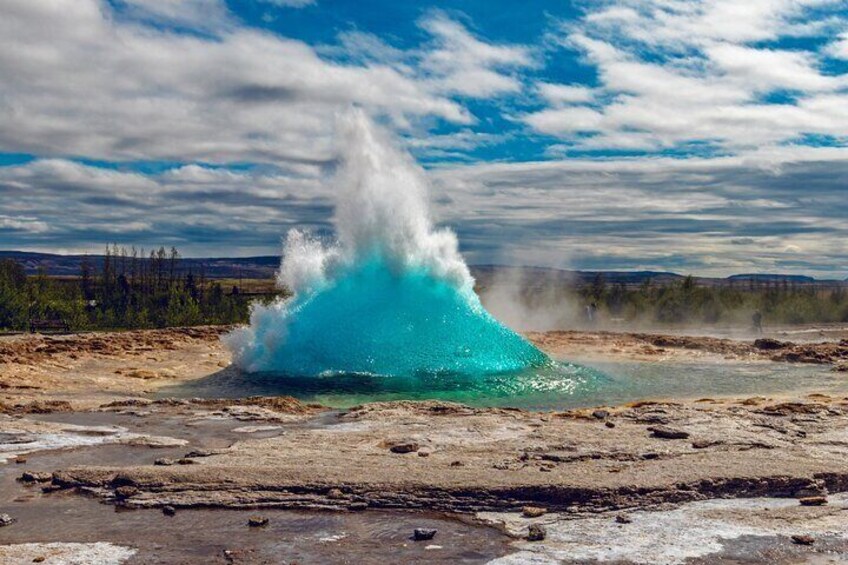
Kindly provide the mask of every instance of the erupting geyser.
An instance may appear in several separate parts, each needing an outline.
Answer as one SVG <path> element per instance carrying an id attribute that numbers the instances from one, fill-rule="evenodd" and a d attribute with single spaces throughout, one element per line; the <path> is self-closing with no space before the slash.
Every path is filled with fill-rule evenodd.
<path id="1" fill-rule="evenodd" d="M 295 229 L 289 232 L 277 282 L 294 292 L 290 299 L 253 307 L 250 326 L 235 331 L 224 339 L 238 366 L 249 372 L 270 371 L 302 376 L 360 373 L 389 376 L 454 374 L 473 375 L 510 372 L 551 363 L 546 355 L 489 315 L 473 290 L 473 280 L 458 250 L 457 238 L 451 230 L 434 228 L 428 212 L 424 174 L 410 157 L 392 146 L 362 112 L 355 109 L 340 119 L 343 161 L 336 177 L 337 202 L 334 221 L 338 240 L 328 246 Z"/>

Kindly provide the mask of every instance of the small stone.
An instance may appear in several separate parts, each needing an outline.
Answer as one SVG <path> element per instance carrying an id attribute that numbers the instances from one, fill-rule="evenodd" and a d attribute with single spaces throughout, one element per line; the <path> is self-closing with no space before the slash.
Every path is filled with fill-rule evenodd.
<path id="1" fill-rule="evenodd" d="M 331 499 L 340 499 L 344 498 L 344 494 L 342 490 L 337 488 L 331 488 L 327 493 L 327 497 Z"/>
<path id="2" fill-rule="evenodd" d="M 390 446 L 390 451 L 394 453 L 401 454 L 416 452 L 418 451 L 420 447 L 418 443 L 409 439 L 404 441 L 396 442 Z"/>
<path id="3" fill-rule="evenodd" d="M 811 545 L 815 542 L 815 538 L 809 535 L 791 535 L 791 539 L 794 544 L 801 545 Z"/>
<path id="4" fill-rule="evenodd" d="M 117 372 L 116 373 L 124 375 L 131 378 L 135 378 L 144 380 L 155 379 L 159 377 L 159 374 L 154 371 L 143 369 L 134 369 L 132 368 L 125 371 Z"/>
<path id="5" fill-rule="evenodd" d="M 805 506 L 819 506 L 827 504 L 827 498 L 824 496 L 813 496 L 809 497 L 800 498 L 799 501 L 800 505 Z"/>
<path id="6" fill-rule="evenodd" d="M 413 533 L 413 539 L 416 541 L 421 541 L 432 540 L 435 536 L 438 530 L 434 529 L 416 528 Z"/>
<path id="7" fill-rule="evenodd" d="M 41 490 L 42 493 L 47 494 L 61 490 L 62 490 L 62 486 L 55 484 L 49 484 L 42 487 Z"/>
<path id="8" fill-rule="evenodd" d="M 529 541 L 541 541 L 545 539 L 547 534 L 546 528 L 539 524 L 531 524 L 528 529 L 528 534 L 526 539 Z"/>
<path id="9" fill-rule="evenodd" d="M 450 467 L 462 467 L 466 465 L 461 461 L 454 461 L 450 463 Z"/>
<path id="10" fill-rule="evenodd" d="M 201 450 L 194 450 L 189 452 L 184 455 L 184 458 L 194 458 L 207 457 L 220 453 L 217 451 L 199 449 Z"/>
<path id="11" fill-rule="evenodd" d="M 526 506 L 522 508 L 522 516 L 529 518 L 534 518 L 539 517 L 547 513 L 547 509 L 542 507 Z"/>
<path id="12" fill-rule="evenodd" d="M 253 556 L 255 551 L 251 549 L 225 549 L 222 553 L 226 563 L 253 563 L 257 562 Z M 297 563 L 293 561 L 292 564 Z"/>
<path id="13" fill-rule="evenodd" d="M 822 496 L 826 495 L 827 491 L 826 487 L 815 484 L 798 490 L 793 494 L 797 498 L 802 498 Z"/>
<path id="14" fill-rule="evenodd" d="M 181 458 L 176 461 L 177 464 L 182 465 L 189 465 L 198 464 L 198 462 L 193 459 L 189 458 Z"/>
<path id="15" fill-rule="evenodd" d="M 367 509 L 368 507 L 368 503 L 366 502 L 354 502 L 348 505 L 348 510 L 353 511 L 363 511 Z"/>
<path id="16" fill-rule="evenodd" d="M 130 498 L 134 496 L 140 492 L 138 488 L 132 486 L 126 485 L 128 486 L 120 486 L 115 489 L 115 494 L 118 499 L 125 499 Z"/>
<path id="17" fill-rule="evenodd" d="M 20 476 L 18 480 L 22 482 L 30 483 L 43 482 L 48 482 L 52 480 L 52 473 L 48 472 L 40 472 L 28 471 L 30 472 L 25 472 Z"/>
<path id="18" fill-rule="evenodd" d="M 652 433 L 652 437 L 663 439 L 686 439 L 690 437 L 690 433 L 661 425 L 659 426 L 652 426 L 647 428 L 648 431 Z"/>
<path id="19" fill-rule="evenodd" d="M 430 451 L 426 450 L 419 450 L 418 452 L 418 456 L 421 457 L 429 457 L 430 455 Z"/>
<path id="20" fill-rule="evenodd" d="M 743 400 L 739 403 L 745 406 L 756 406 L 767 399 L 763 397 L 752 397 Z"/>
<path id="21" fill-rule="evenodd" d="M 621 524 L 627 524 L 632 523 L 632 519 L 628 516 L 624 514 L 620 514 L 615 517 L 615 522 Z"/>
<path id="22" fill-rule="evenodd" d="M 13 518 L 8 514 L 2 513 L 4 514 L 0 514 L 0 527 L 3 527 L 8 526 L 15 522 L 15 519 Z"/>
<path id="23" fill-rule="evenodd" d="M 615 428 L 616 424 L 610 421 L 605 421 L 605 423 L 604 423 L 607 428 Z"/>
<path id="24" fill-rule="evenodd" d="M 173 516 L 176 514 L 176 510 L 173 506 L 167 505 L 162 508 L 162 510 L 163 514 L 167 516 Z"/>
<path id="25" fill-rule="evenodd" d="M 761 350 L 775 350 L 784 348 L 788 346 L 789 344 L 770 338 L 762 338 L 754 340 L 753 344 L 754 347 Z"/>
<path id="26" fill-rule="evenodd" d="M 170 466 L 176 464 L 176 462 L 174 459 L 166 458 L 159 458 L 154 461 L 154 465 L 159 466 Z"/>
<path id="27" fill-rule="evenodd" d="M 33 558 L 32 562 L 35 563 L 40 563 L 45 561 L 47 557 L 43 556 L 38 556 L 34 558 Z"/>
<path id="28" fill-rule="evenodd" d="M 670 423 L 667 417 L 661 416 L 657 414 L 648 414 L 643 416 L 637 420 L 642 423 L 651 424 L 657 424 L 664 425 Z"/>
<path id="29" fill-rule="evenodd" d="M 607 410 L 603 410 L 599 409 L 592 412 L 592 415 L 594 418 L 602 420 L 607 418 L 609 416 L 609 412 Z"/>
<path id="30" fill-rule="evenodd" d="M 250 527 L 263 527 L 269 524 L 269 519 L 266 517 L 258 516 L 254 516 L 249 518 L 247 525 Z"/>
<path id="31" fill-rule="evenodd" d="M 27 463 L 27 459 L 25 457 L 19 456 L 15 459 L 15 463 L 18 464 L 25 464 Z"/>

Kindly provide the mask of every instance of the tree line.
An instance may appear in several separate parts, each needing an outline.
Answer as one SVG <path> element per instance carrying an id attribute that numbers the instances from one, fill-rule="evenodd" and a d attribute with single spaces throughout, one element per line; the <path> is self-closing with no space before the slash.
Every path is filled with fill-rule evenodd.
<path id="1" fill-rule="evenodd" d="M 28 276 L 22 264 L 10 259 L 0 260 L 0 330 L 27 330 L 34 321 L 59 320 L 71 330 L 156 328 L 178 326 L 243 323 L 248 320 L 251 300 L 273 300 L 279 293 L 245 293 L 238 285 L 226 286 L 219 280 L 208 280 L 202 268 L 195 272 L 182 266 L 179 251 L 162 247 L 149 253 L 132 248 L 109 246 L 100 264 L 83 260 L 78 277 L 49 277 L 44 271 Z M 795 284 L 787 280 L 708 286 L 699 284 L 691 277 L 672 282 L 657 283 L 647 280 L 637 287 L 607 283 L 601 274 L 582 288 L 564 288 L 558 293 L 560 301 L 590 309 L 594 318 L 663 325 L 748 325 L 757 312 L 766 324 L 794 324 L 848 322 L 848 290 L 845 285 Z"/>
<path id="2" fill-rule="evenodd" d="M 798 324 L 848 322 L 848 290 L 845 285 L 797 284 L 788 280 L 757 282 L 752 281 L 711 285 L 699 285 L 691 275 L 679 281 L 655 284 L 648 279 L 636 288 L 630 288 L 622 284 L 607 285 L 602 275 L 598 275 L 593 282 L 580 290 L 577 298 L 584 304 L 593 305 L 604 315 L 624 321 L 657 323 L 661 325 L 712 324 L 742 325 L 750 323 L 755 313 L 759 313 L 764 322 L 772 324 Z"/>
<path id="3" fill-rule="evenodd" d="M 108 246 L 100 265 L 83 259 L 78 277 L 49 277 L 43 270 L 34 275 L 27 275 L 22 264 L 10 259 L 0 260 L 0 330 L 25 330 L 38 321 L 60 321 L 71 330 L 154 328 L 211 324 L 245 323 L 249 315 L 249 303 L 257 296 L 245 296 L 237 285 L 226 289 L 219 281 L 208 281 L 202 268 L 197 272 L 181 267 L 179 251 L 172 247 L 169 251 L 162 247 L 147 254 L 142 249 Z"/>

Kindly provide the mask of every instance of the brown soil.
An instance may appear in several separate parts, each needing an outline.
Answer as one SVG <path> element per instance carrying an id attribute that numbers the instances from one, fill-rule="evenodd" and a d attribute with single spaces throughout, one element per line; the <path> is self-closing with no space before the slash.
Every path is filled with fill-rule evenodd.
<path id="1" fill-rule="evenodd" d="M 111 400 L 143 395 L 179 381 L 207 376 L 229 365 L 229 355 L 220 344 L 219 337 L 231 328 L 225 327 L 194 327 L 120 332 L 98 332 L 57 336 L 41 335 L 6 336 L 0 339 L 0 405 L 16 407 L 13 411 L 37 411 L 51 401 L 69 402 L 74 409 L 88 409 Z M 25 408 L 32 403 L 33 409 Z"/>
<path id="2" fill-rule="evenodd" d="M 121 332 L 98 332 L 50 336 L 41 334 L 13 336 L 0 340 L 0 364 L 36 364 L 58 358 L 66 357 L 73 359 L 84 356 L 107 357 L 117 355 L 140 355 L 157 351 L 173 351 L 189 343 L 217 341 L 221 335 L 233 328 L 226 326 L 203 326 L 199 327 L 171 328 L 159 330 L 141 330 Z"/>
<path id="3" fill-rule="evenodd" d="M 750 341 L 742 341 L 724 338 L 662 334 L 567 331 L 529 332 L 527 337 L 546 352 L 560 355 L 577 354 L 589 355 L 622 356 L 638 358 L 680 357 L 710 355 L 733 359 L 759 359 L 780 362 L 831 364 L 837 365 L 848 364 L 848 340 L 798 344 L 788 341 L 781 341 L 771 338 L 763 338 Z"/>

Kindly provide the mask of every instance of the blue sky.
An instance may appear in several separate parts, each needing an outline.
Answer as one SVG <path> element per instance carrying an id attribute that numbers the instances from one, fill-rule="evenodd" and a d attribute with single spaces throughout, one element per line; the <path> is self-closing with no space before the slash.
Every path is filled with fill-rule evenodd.
<path id="1" fill-rule="evenodd" d="M 0 248 L 67 252 L 98 251 L 108 242 L 141 246 L 175 245 L 187 255 L 250 255 L 278 253 L 280 237 L 293 226 L 331 233 L 336 113 L 355 104 L 386 126 L 428 172 L 435 220 L 456 230 L 468 262 L 612 269 L 664 269 L 710 275 L 775 271 L 844 277 L 848 275 L 848 8 L 846 0 L 584 0 L 524 3 L 480 1 L 428 2 L 297 0 L 6 0 L 0 7 Z"/>

